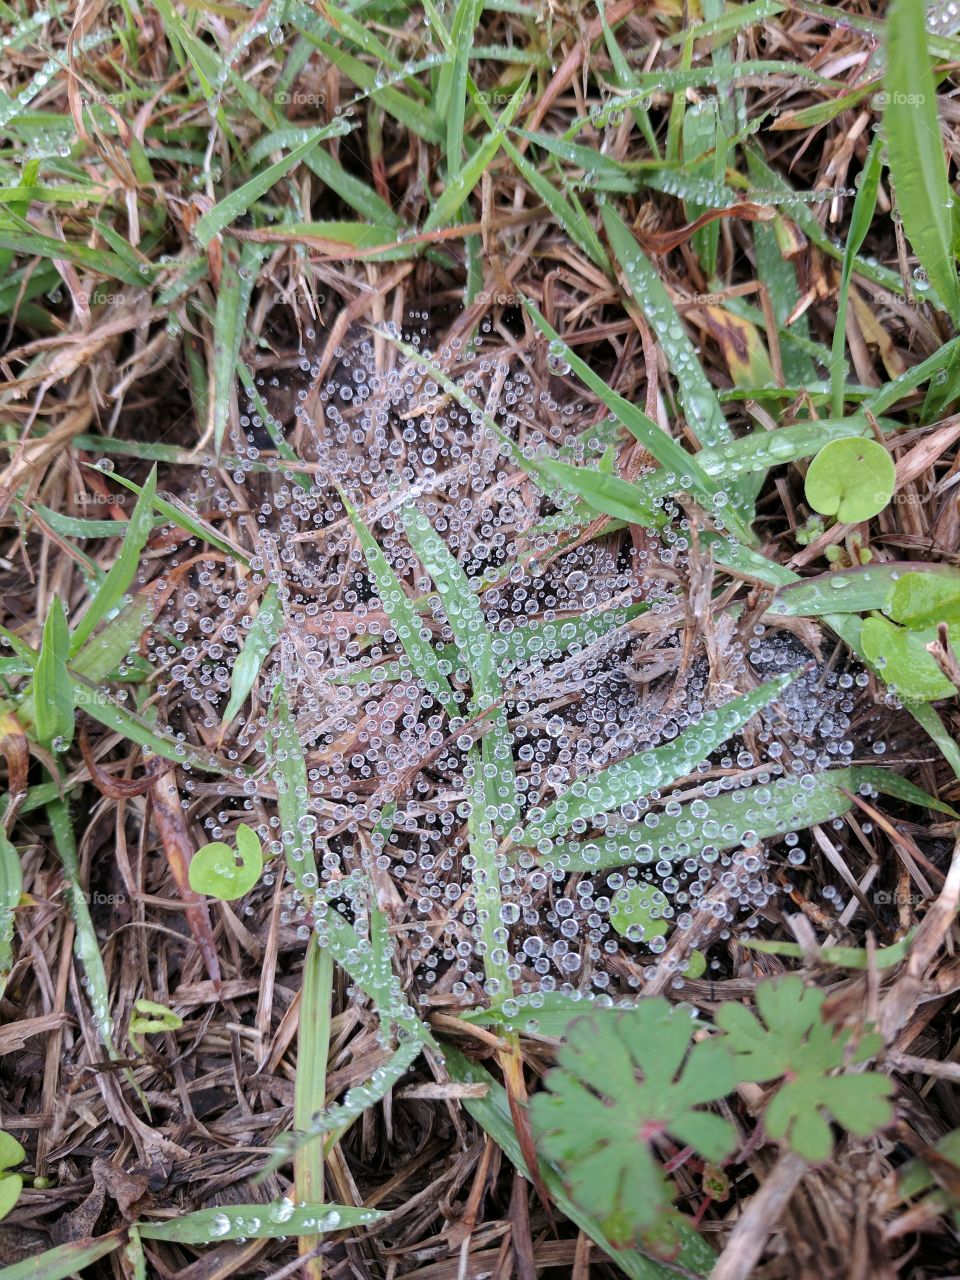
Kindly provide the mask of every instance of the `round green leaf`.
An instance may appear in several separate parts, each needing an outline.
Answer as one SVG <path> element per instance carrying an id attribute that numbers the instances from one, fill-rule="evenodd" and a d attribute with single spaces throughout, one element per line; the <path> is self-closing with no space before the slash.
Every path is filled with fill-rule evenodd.
<path id="1" fill-rule="evenodd" d="M 19 1174 L 5 1174 L 0 1177 L 0 1219 L 4 1218 L 15 1206 L 22 1190 L 23 1180 Z"/>
<path id="2" fill-rule="evenodd" d="M 6 1170 L 26 1160 L 26 1153 L 19 1141 L 6 1132 L 0 1131 L 0 1170 Z"/>
<path id="3" fill-rule="evenodd" d="M 886 449 L 875 441 L 861 438 L 848 438 L 832 441 L 824 446 L 810 463 L 805 482 L 806 500 L 814 510 L 825 515 L 835 515 L 841 523 L 856 523 L 871 518 L 887 505 L 894 491 L 895 466 Z"/>
<path id="4" fill-rule="evenodd" d="M 653 938 L 663 936 L 668 931 L 668 922 L 662 913 L 670 905 L 663 892 L 647 882 L 642 881 L 618 891 L 613 899 L 617 911 L 611 914 L 610 922 L 616 932 L 635 941 L 648 941 Z"/>
<path id="5" fill-rule="evenodd" d="M 189 868 L 189 883 L 195 892 L 230 902 L 243 896 L 253 888 L 259 879 L 263 864 L 261 843 L 255 832 L 244 823 L 237 830 L 237 850 L 222 842 L 211 842 L 196 851 Z"/>

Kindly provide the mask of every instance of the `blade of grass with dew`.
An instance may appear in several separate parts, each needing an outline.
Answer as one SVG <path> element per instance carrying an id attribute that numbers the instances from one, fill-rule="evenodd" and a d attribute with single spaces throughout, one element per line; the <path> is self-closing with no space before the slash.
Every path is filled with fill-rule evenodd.
<path id="1" fill-rule="evenodd" d="M 23 891 L 22 869 L 17 848 L 8 838 L 2 825 L 0 825 L 0 1000 L 3 995 L 13 964 L 13 954 L 12 945 L 15 927 L 15 911 Z M 5 807 L 9 808 L 9 795 Z"/>
<path id="2" fill-rule="evenodd" d="M 309 792 L 304 750 L 291 715 L 282 681 L 278 681 L 273 692 L 270 724 L 268 730 L 267 755 L 271 776 L 277 791 L 277 804 L 284 855 L 298 891 L 307 906 L 313 901 L 318 881 L 311 830 L 314 823 L 308 807 Z"/>
<path id="3" fill-rule="evenodd" d="M 484 716 L 493 707 L 490 732 L 468 751 L 470 807 L 468 818 L 468 839 L 474 863 L 472 876 L 478 926 L 481 934 L 487 993 L 495 1000 L 512 992 L 507 953 L 500 936 L 503 928 L 496 830 L 508 831 L 516 820 L 518 811 L 513 747 L 503 704 L 503 694 L 490 635 L 478 601 L 463 571 L 427 519 L 409 507 L 402 512 L 408 540 L 436 585 L 447 619 L 472 678 L 471 713 Z"/>
<path id="4" fill-rule="evenodd" d="M 559 225 L 576 245 L 606 274 L 610 274 L 610 264 L 599 237 L 590 222 L 533 164 L 529 159 L 518 150 L 509 137 L 505 136 L 502 141 L 503 150 L 515 167 L 547 207 Z"/>
<path id="5" fill-rule="evenodd" d="M 538 1164 L 540 1179 L 561 1212 L 597 1243 L 631 1280 L 676 1280 L 677 1272 L 675 1263 L 685 1268 L 687 1274 L 706 1275 L 716 1260 L 716 1256 L 698 1232 L 681 1220 L 675 1224 L 680 1243 L 676 1258 L 670 1263 L 660 1263 L 653 1257 L 632 1249 L 615 1247 L 593 1217 L 580 1211 L 567 1195 L 560 1174 L 550 1165 L 542 1161 Z M 482 1065 L 471 1060 L 452 1045 L 444 1045 L 444 1062 L 451 1079 L 458 1083 L 486 1085 L 488 1092 L 481 1098 L 466 1096 L 461 1099 L 462 1106 L 524 1176 L 529 1177 L 529 1172 L 520 1147 L 506 1091 Z"/>
<path id="6" fill-rule="evenodd" d="M 955 324 L 960 323 L 960 292 L 955 255 L 954 193 L 949 182 L 937 106 L 937 95 L 928 48 L 923 6 L 915 0 L 892 0 L 885 20 L 885 100 L 883 118 L 887 149 L 887 160 L 905 233 L 929 280 Z"/>
<path id="7" fill-rule="evenodd" d="M 276 585 L 271 583 L 264 595 L 251 626 L 246 634 L 241 652 L 235 660 L 231 675 L 231 694 L 221 720 L 222 730 L 226 728 L 238 713 L 252 690 L 264 661 L 277 641 L 283 624 L 283 610 Z"/>
<path id="8" fill-rule="evenodd" d="M 684 115 L 682 137 L 685 170 L 693 176 L 707 176 L 721 182 L 725 173 L 727 142 L 719 116 L 718 104 L 712 99 L 687 105 Z M 713 278 L 716 272 L 720 222 L 713 222 L 694 234 L 690 242 L 700 261 L 707 279 Z M 687 199 L 685 214 L 689 223 L 708 211 L 709 206 Z"/>
<path id="9" fill-rule="evenodd" d="M 382 72 L 374 69 L 347 52 L 304 30 L 305 37 L 350 81 L 364 91 L 396 121 L 428 144 L 443 145 L 444 138 L 440 125 L 431 110 L 393 85 L 382 83 Z"/>
<path id="10" fill-rule="evenodd" d="M 563 654 L 576 647 L 582 648 L 597 642 L 610 632 L 648 611 L 646 603 L 608 609 L 595 615 L 560 617 L 549 622 L 537 620 L 518 626 L 512 632 L 494 637 L 493 646 L 498 667 L 502 680 L 515 669 Z M 329 677 L 333 683 L 355 684 L 369 682 L 397 681 L 403 678 L 403 666 L 398 662 L 385 662 L 376 666 Z M 454 665 L 459 657 L 456 646 L 441 646 L 436 652 L 441 659 Z"/>
<path id="11" fill-rule="evenodd" d="M 235 776 L 237 764 L 230 764 L 204 748 L 180 741 L 172 742 L 135 712 L 117 702 L 93 682 L 83 678 L 71 667 L 76 706 L 109 729 L 171 762 L 224 776 Z"/>
<path id="12" fill-rule="evenodd" d="M 524 79 L 498 119 L 496 125 L 466 162 L 448 182 L 424 222 L 423 233 L 429 233 L 449 224 L 459 211 L 490 166 L 501 146 L 507 130 L 513 121 L 526 95 L 530 79 L 529 73 Z"/>
<path id="13" fill-rule="evenodd" d="M 819 617 L 829 613 L 858 613 L 882 609 L 893 585 L 906 572 L 925 572 L 954 577 L 958 572 L 953 566 L 915 561 L 903 561 L 827 573 L 783 587 L 766 611 L 773 616 L 796 617 Z"/>
<path id="14" fill-rule="evenodd" d="M 639 182 L 637 171 L 640 166 L 620 162 L 589 147 L 563 140 L 542 132 L 533 132 L 518 127 L 513 132 L 566 164 L 584 170 L 584 182 L 593 190 L 632 195 L 638 188 Z"/>
<path id="15" fill-rule="evenodd" d="M 627 292 L 640 308 L 661 344 L 666 360 L 678 384 L 678 396 L 691 428 L 702 446 L 716 447 L 730 440 L 731 434 L 715 391 L 703 370 L 693 346 L 658 274 L 652 266 L 630 230 L 609 203 L 603 204 L 601 212 L 611 250 L 622 273 Z"/>
<path id="16" fill-rule="evenodd" d="M 536 844 L 546 836 L 553 837 L 565 832 L 574 822 L 614 811 L 654 790 L 669 786 L 688 775 L 704 760 L 741 729 L 760 711 L 776 699 L 800 675 L 799 671 L 779 676 L 707 713 L 666 745 L 633 756 L 610 766 L 595 776 L 578 780 L 549 806 L 542 816 L 528 825 L 519 839 L 523 844 Z"/>
<path id="17" fill-rule="evenodd" d="M 517 792 L 512 739 L 508 728 L 503 689 L 499 674 L 493 640 L 479 602 L 464 571 L 425 516 L 408 505 L 401 512 L 408 540 L 435 584 L 456 643 L 470 672 L 473 691 L 470 713 L 484 719 L 491 727 L 480 743 L 486 808 L 495 815 L 494 824 L 499 831 L 508 831 L 518 817 Z"/>
<path id="18" fill-rule="evenodd" d="M 805 961 L 814 956 L 821 963 L 837 967 L 863 971 L 869 969 L 880 971 L 894 967 L 905 959 L 915 932 L 913 930 L 899 942 L 888 947 L 873 948 L 869 953 L 866 949 L 837 946 L 818 947 L 812 950 L 793 943 L 744 938 L 743 945 L 762 954 L 781 956 Z"/>
<path id="19" fill-rule="evenodd" d="M 35 724 L 39 740 L 47 749 L 61 750 L 69 746 L 74 734 L 75 709 L 73 685 L 67 667 L 70 639 L 66 619 L 61 601 L 56 595 L 51 601 L 43 629 L 41 651 L 35 667 L 33 684 Z"/>
<path id="20" fill-rule="evenodd" d="M 600 6 L 599 13 L 604 39 L 617 87 L 628 92 L 638 89 L 633 68 L 617 42 L 616 37 L 607 19 L 604 7 Z M 645 107 L 636 103 L 630 108 L 632 116 L 647 144 L 654 159 L 660 160 L 660 150 L 648 112 Z"/>
<path id="21" fill-rule="evenodd" d="M 283 437 L 280 426 L 261 397 L 251 373 L 243 361 L 238 361 L 237 370 L 245 390 L 256 408 L 262 424 L 267 431 L 280 457 L 294 464 L 300 461 L 295 451 Z M 291 474 L 298 485 L 307 492 L 312 488 L 312 481 L 306 473 L 296 471 Z"/>
<path id="22" fill-rule="evenodd" d="M 454 692 L 439 665 L 437 654 L 423 632 L 423 624 L 397 577 L 376 541 L 367 529 L 353 505 L 341 490 L 340 497 L 358 538 L 383 607 L 397 631 L 398 638 L 413 668 L 432 696 L 438 700 L 451 718 L 459 717 L 460 711 Z"/>
<path id="23" fill-rule="evenodd" d="M 246 213 L 251 206 L 269 191 L 293 169 L 315 150 L 320 141 L 333 137 L 341 137 L 351 131 L 351 122 L 344 118 L 337 118 L 327 125 L 313 130 L 308 138 L 288 152 L 283 158 L 249 180 L 216 204 L 199 218 L 193 230 L 194 236 L 205 248 L 214 237 Z"/>
<path id="24" fill-rule="evenodd" d="M 6 1267 L 0 1273 L 4 1280 L 66 1280 L 77 1275 L 96 1262 L 120 1248 L 124 1240 L 123 1230 L 117 1230 L 109 1235 L 94 1239 L 83 1239 L 59 1245 Z"/>
<path id="25" fill-rule="evenodd" d="M 483 7 L 483 0 L 458 0 L 451 27 L 450 40 L 453 54 L 441 68 L 434 110 L 437 119 L 446 121 L 446 163 L 448 180 L 455 179 L 462 166 L 462 157 L 469 62 L 477 26 Z"/>
<path id="26" fill-rule="evenodd" d="M 875 210 L 879 188 L 882 164 L 881 138 L 877 136 L 872 141 L 862 170 L 848 230 L 842 265 L 831 358 L 832 412 L 835 417 L 842 416 L 844 404 L 844 385 L 847 373 L 845 324 L 851 278 L 855 258 L 870 228 Z"/>
<path id="27" fill-rule="evenodd" d="M 110 1011 L 109 987 L 96 933 L 90 915 L 87 898 L 80 881 L 80 868 L 73 827 L 66 801 L 58 798 L 47 805 L 46 810 L 56 851 L 63 869 L 65 898 L 74 926 L 74 953 L 82 969 L 94 1025 L 99 1039 L 111 1062 L 119 1062 L 121 1057 L 115 1046 L 113 1021 Z M 129 1068 L 124 1068 L 123 1074 L 144 1103 L 143 1093 Z"/>
<path id="28" fill-rule="evenodd" d="M 317 1112 L 323 1112 L 326 1100 L 326 1076 L 329 1053 L 331 1010 L 333 987 L 333 958 L 328 948 L 322 947 L 315 931 L 311 930 L 304 962 L 298 1029 L 297 1059 L 294 1086 L 293 1125 L 299 1132 L 309 1126 Z M 321 1206 L 324 1198 L 324 1151 L 322 1143 L 307 1143 L 297 1147 L 293 1153 L 295 1191 L 298 1202 Z M 305 1226 L 298 1238 L 300 1256 L 312 1253 L 320 1239 Z M 320 1260 L 314 1259 L 304 1264 L 304 1274 L 311 1280 L 319 1280 L 322 1270 Z"/>
<path id="29" fill-rule="evenodd" d="M 124 537 L 128 522 L 114 519 L 99 520 L 67 516 L 52 510 L 40 503 L 34 503 L 31 509 L 39 515 L 53 531 L 65 537 L 87 539 L 95 539 L 111 537 Z"/>
<path id="30" fill-rule="evenodd" d="M 960 355 L 960 336 L 950 340 L 931 356 L 871 393 L 863 403 L 864 409 L 875 415 L 883 414 L 921 385 L 929 381 L 935 381 L 938 375 L 948 369 Z"/>
<path id="31" fill-rule="evenodd" d="M 210 524 L 196 516 L 178 499 L 172 497 L 168 500 L 154 495 L 152 499 L 152 508 L 170 523 L 197 537 L 230 557 L 239 563 L 249 567 L 249 560 L 245 553 L 235 544 L 221 537 Z M 138 484 L 111 471 L 111 479 L 129 490 L 141 495 L 144 491 Z M 181 458 L 172 458 L 171 461 L 180 462 Z"/>
<path id="32" fill-rule="evenodd" d="M 153 504 L 156 488 L 157 472 L 154 466 L 142 490 L 126 527 L 124 539 L 117 558 L 73 633 L 70 646 L 70 654 L 76 654 L 89 637 L 98 623 L 102 620 L 118 605 L 133 582 L 139 567 L 140 557 L 153 528 Z"/>
<path id="33" fill-rule="evenodd" d="M 698 461 L 638 408 L 612 390 L 588 365 L 569 348 L 532 303 L 524 298 L 524 307 L 537 326 L 581 380 L 628 429 L 664 469 L 675 472 L 680 486 L 688 488 L 707 510 L 721 513 L 726 524 L 742 540 L 749 543 L 754 540 L 749 528 L 745 525 L 731 502 L 720 500 L 720 490 L 702 470 Z"/>
<path id="34" fill-rule="evenodd" d="M 316 1232 L 310 1238 L 371 1224 L 386 1216 L 381 1212 L 360 1207 L 324 1203 L 320 1201 L 301 1203 L 290 1211 L 289 1202 L 232 1204 L 195 1211 L 167 1221 L 153 1222 L 142 1220 L 136 1224 L 141 1238 L 184 1244 L 217 1244 L 229 1240 L 258 1239 L 286 1239 L 304 1232 Z"/>
<path id="35" fill-rule="evenodd" d="M 145 287 L 154 271 L 155 267 L 145 276 L 132 268 L 117 255 L 106 250 L 93 249 L 84 244 L 45 235 L 37 231 L 27 222 L 16 217 L 8 211 L 0 216 L 0 248 L 25 257 L 47 258 L 53 261 L 66 260 L 109 279 L 113 279 L 133 287 Z"/>
<path id="36" fill-rule="evenodd" d="M 618 824 L 616 834 L 555 843 L 549 854 L 549 863 L 569 874 L 581 872 L 589 874 L 631 864 L 643 865 L 664 861 L 676 862 L 706 850 L 721 851 L 781 836 L 841 817 L 854 808 L 849 792 L 855 791 L 864 780 L 856 767 L 831 770 L 813 777 L 812 785 L 798 777 L 780 778 L 766 786 L 754 785 L 731 794 L 681 803 L 679 811 L 673 815 L 658 813 L 656 825 L 644 823 Z"/>
<path id="37" fill-rule="evenodd" d="M 349 1089 L 341 1103 L 325 1106 L 307 1118 L 304 1124 L 295 1124 L 294 1131 L 279 1142 L 265 1172 L 278 1167 L 308 1144 L 326 1135 L 344 1131 L 367 1110 L 381 1101 L 390 1090 L 397 1085 L 423 1051 L 423 1042 L 415 1037 L 404 1041 L 383 1065 L 376 1068 L 375 1076 Z"/>
<path id="38" fill-rule="evenodd" d="M 236 240 L 226 237 L 223 242 L 222 269 L 214 320 L 212 386 L 208 430 L 213 437 L 215 453 L 220 454 L 229 415 L 231 400 L 235 393 L 238 361 L 257 268 L 263 254 L 261 247 L 248 241 L 238 246 Z"/>
<path id="39" fill-rule="evenodd" d="M 420 1020 L 404 994 L 402 986 L 393 971 L 390 952 L 365 944 L 353 926 L 340 913 L 318 900 L 317 908 L 322 944 L 330 949 L 336 961 L 350 977 L 354 984 L 373 1002 L 385 1031 L 397 1028 L 416 1037 L 433 1048 L 437 1047 L 429 1028 Z"/>
<path id="40" fill-rule="evenodd" d="M 806 388 L 816 381 L 816 371 L 810 356 L 790 339 L 796 336 L 804 340 L 809 340 L 809 324 L 806 313 L 795 320 L 788 330 L 785 324 L 799 302 L 796 269 L 793 262 L 782 253 L 774 227 L 768 223 L 759 222 L 752 224 L 752 236 L 758 278 L 766 289 L 781 338 L 781 358 L 786 382 Z M 763 173 L 757 170 L 755 153 L 749 148 L 746 153 L 748 173 L 753 180 L 760 182 Z"/>

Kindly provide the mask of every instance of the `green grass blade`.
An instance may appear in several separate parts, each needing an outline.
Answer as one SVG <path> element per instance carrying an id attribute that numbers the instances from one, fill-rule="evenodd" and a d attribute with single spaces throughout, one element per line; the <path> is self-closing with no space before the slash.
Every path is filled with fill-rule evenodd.
<path id="1" fill-rule="evenodd" d="M 594 777 L 578 780 L 525 829 L 520 839 L 525 844 L 535 844 L 563 833 L 577 820 L 594 818 L 647 795 L 653 790 L 669 786 L 687 776 L 704 760 L 741 729 L 761 710 L 777 698 L 800 673 L 793 672 L 778 677 L 706 714 L 666 745 L 636 755 L 612 765 Z"/>
<path id="2" fill-rule="evenodd" d="M 702 368 L 699 359 L 661 280 L 625 223 L 609 204 L 602 206 L 602 215 L 611 250 L 621 270 L 627 291 L 640 308 L 657 337 L 678 386 L 678 397 L 691 427 L 702 446 L 714 447 L 727 442 L 731 437 L 718 397 Z"/>
<path id="3" fill-rule="evenodd" d="M 223 263 L 214 321 L 214 342 L 212 384 L 213 390 L 208 428 L 213 437 L 215 452 L 220 453 L 230 411 L 231 401 L 235 395 L 238 362 L 255 276 L 263 251 L 258 245 L 246 241 L 241 247 L 228 237 L 223 240 Z"/>
<path id="4" fill-rule="evenodd" d="M 882 165 L 881 139 L 877 136 L 871 144 L 860 177 L 860 181 L 852 213 L 843 260 L 831 359 L 832 411 L 835 417 L 842 416 L 844 401 L 844 386 L 847 370 L 847 364 L 844 355 L 846 342 L 845 323 L 851 277 L 855 258 L 869 230 L 876 206 Z"/>
<path id="5" fill-rule="evenodd" d="M 267 754 L 271 776 L 277 788 L 277 804 L 284 855 L 298 890 L 308 904 L 313 901 L 318 882 L 312 834 L 313 819 L 309 809 L 309 792 L 304 751 L 291 715 L 282 682 L 278 681 L 273 694 L 273 717 L 268 732 Z"/>
<path id="6" fill-rule="evenodd" d="M 185 1244 L 216 1244 L 226 1240 L 261 1239 L 285 1239 L 306 1233 L 325 1234 L 371 1224 L 385 1215 L 378 1211 L 336 1204 L 304 1203 L 293 1208 L 288 1201 L 272 1204 L 252 1203 L 227 1205 L 196 1211 L 165 1222 L 138 1221 L 137 1228 L 142 1238 Z"/>
<path id="7" fill-rule="evenodd" d="M 57 853 L 64 871 L 65 897 L 75 927 L 74 952 L 84 974 L 94 1023 L 100 1040 L 111 1060 L 115 1061 L 120 1057 L 115 1047 L 113 1022 L 110 1011 L 109 988 L 97 937 L 90 915 L 86 895 L 81 884 L 79 861 L 73 828 L 67 803 L 58 799 L 47 805 L 47 812 Z"/>
<path id="8" fill-rule="evenodd" d="M 529 74 L 523 81 L 505 108 L 497 123 L 467 162 L 461 167 L 445 187 L 424 223 L 423 231 L 427 233 L 449 224 L 460 209 L 488 169 L 502 145 L 505 134 L 520 108 L 526 94 L 529 83 Z"/>
<path id="9" fill-rule="evenodd" d="M 884 121 L 889 167 L 905 232 L 933 288 L 956 324 L 960 322 L 960 294 L 954 250 L 954 193 L 949 183 L 937 107 L 937 94 L 928 51 L 923 5 L 917 0 L 892 0 L 885 23 L 885 49 L 886 59 Z"/>
<path id="10" fill-rule="evenodd" d="M 48 748 L 55 744 L 54 750 L 64 750 L 73 739 L 75 714 L 73 685 L 67 667 L 70 640 L 65 614 L 59 597 L 53 597 L 44 625 L 41 648 L 34 675 L 34 698 L 36 730 L 40 742 Z"/>
<path id="11" fill-rule="evenodd" d="M 7 837 L 0 824 L 0 999 L 3 994 L 13 963 L 12 943 L 15 926 L 15 910 L 20 900 L 23 888 L 22 871 L 17 848 Z"/>
<path id="12" fill-rule="evenodd" d="M 245 639 L 242 650 L 234 663 L 231 676 L 231 691 L 230 698 L 222 716 L 222 725 L 225 729 L 238 713 L 253 688 L 264 660 L 276 643 L 283 623 L 283 610 L 276 585 L 270 584 Z"/>
<path id="13" fill-rule="evenodd" d="M 98 624 L 118 605 L 133 582 L 139 566 L 140 556 L 153 528 L 153 514 L 152 507 L 156 489 L 156 467 L 153 467 L 128 522 L 120 552 L 73 634 L 70 649 L 73 655 L 80 649 Z"/>
<path id="14" fill-rule="evenodd" d="M 293 1125 L 295 1130 L 302 1130 L 310 1124 L 316 1113 L 324 1110 L 326 1099 L 326 1076 L 329 1053 L 331 1006 L 333 986 L 333 959 L 329 949 L 321 947 L 315 929 L 311 931 L 305 955 L 298 1030 L 297 1066 L 294 1087 Z M 322 1143 L 306 1143 L 298 1146 L 293 1155 L 295 1197 L 299 1203 L 321 1206 L 324 1198 L 324 1149 Z M 320 1241 L 311 1229 L 318 1224 L 315 1217 L 308 1228 L 305 1222 L 299 1240 L 300 1254 L 309 1254 Z M 304 1274 L 313 1280 L 313 1267 L 307 1266 Z"/>
<path id="15" fill-rule="evenodd" d="M 459 0 L 451 28 L 450 40 L 453 50 L 453 57 L 441 70 L 435 109 L 438 119 L 446 119 L 446 157 L 448 178 L 453 179 L 461 170 L 468 73 L 468 68 L 477 24 L 483 8 L 483 0 Z"/>
<path id="16" fill-rule="evenodd" d="M 486 815 L 498 829 L 508 830 L 517 818 L 516 778 L 512 750 L 512 738 L 508 730 L 501 683 L 491 634 L 487 627 L 480 604 L 463 570 L 426 518 L 409 506 L 402 511 L 406 533 L 411 545 L 435 583 L 457 645 L 470 672 L 473 690 L 471 713 L 488 721 L 491 730 L 480 740 Z"/>
<path id="17" fill-rule="evenodd" d="M 4 1268 L 0 1275 L 3 1280 L 67 1280 L 116 1250 L 123 1244 L 123 1233 L 118 1231 L 98 1239 L 80 1240 L 57 1246 Z"/>
<path id="18" fill-rule="evenodd" d="M 355 530 L 383 607 L 396 630 L 401 644 L 412 666 L 432 696 L 438 700 L 451 718 L 459 717 L 461 713 L 453 690 L 439 665 L 438 657 L 423 628 L 423 624 L 381 549 L 363 523 L 352 503 L 341 491 L 341 499 Z"/>
<path id="19" fill-rule="evenodd" d="M 753 541 L 753 536 L 730 501 L 721 499 L 718 487 L 702 470 L 699 461 L 662 430 L 638 408 L 609 388 L 599 376 L 565 344 L 533 304 L 525 300 L 524 306 L 542 332 L 549 338 L 552 345 L 582 381 L 631 432 L 665 470 L 673 472 L 677 478 L 676 488 L 687 488 L 708 511 L 721 515 L 726 525 L 745 542 Z"/>
<path id="20" fill-rule="evenodd" d="M 536 167 L 531 161 L 518 150 L 509 137 L 505 136 L 502 141 L 504 151 L 516 168 L 547 207 L 557 222 L 576 244 L 600 269 L 609 274 L 610 264 L 598 235 L 590 222 Z"/>
<path id="21" fill-rule="evenodd" d="M 211 208 L 197 222 L 192 234 L 205 248 L 211 239 L 248 211 L 250 207 L 315 150 L 320 141 L 332 137 L 342 137 L 351 130 L 350 121 L 341 118 L 313 131 L 307 139 L 292 149 L 281 159 L 250 179 Z"/>

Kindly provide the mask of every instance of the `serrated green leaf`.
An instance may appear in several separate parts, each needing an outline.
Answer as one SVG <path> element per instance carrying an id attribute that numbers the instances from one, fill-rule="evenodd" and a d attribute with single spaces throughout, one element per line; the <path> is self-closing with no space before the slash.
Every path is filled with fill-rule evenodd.
<path id="1" fill-rule="evenodd" d="M 598 1219 L 615 1244 L 630 1244 L 654 1226 L 671 1199 L 666 1180 L 649 1144 L 668 1135 L 695 1147 L 706 1159 L 719 1160 L 730 1154 L 737 1136 L 730 1122 L 699 1108 L 728 1094 L 737 1084 L 732 1058 L 714 1042 L 690 1046 L 694 1025 L 687 1011 L 671 1008 L 664 999 L 655 996 L 612 1018 L 597 1019 L 588 1015 L 569 1024 L 567 1043 L 558 1051 L 556 1067 L 545 1076 L 545 1091 L 535 1095 L 530 1104 L 531 1121 L 540 1151 L 560 1166 L 573 1201 Z"/>
<path id="2" fill-rule="evenodd" d="M 887 1077 L 867 1071 L 848 1076 L 834 1074 L 848 1066 L 866 1062 L 882 1050 L 883 1040 L 870 1031 L 853 1044 L 851 1027 L 836 1032 L 823 1016 L 824 993 L 816 987 L 807 987 L 797 975 L 760 983 L 755 994 L 760 1018 L 735 1001 L 722 1003 L 714 1020 L 725 1036 L 721 1042 L 731 1054 L 739 1080 L 761 1082 L 786 1079 L 767 1106 L 763 1124 L 772 1138 L 785 1138 L 794 1151 L 812 1161 L 826 1160 L 833 1151 L 833 1138 L 824 1113 L 857 1136 L 868 1136 L 892 1120 L 892 1083 Z"/>

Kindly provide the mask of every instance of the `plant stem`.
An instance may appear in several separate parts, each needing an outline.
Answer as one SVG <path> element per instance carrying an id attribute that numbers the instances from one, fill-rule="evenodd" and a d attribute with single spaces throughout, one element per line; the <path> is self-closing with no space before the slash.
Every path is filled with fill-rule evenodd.
<path id="1" fill-rule="evenodd" d="M 294 1099 L 294 1130 L 306 1129 L 316 1111 L 322 1110 L 325 1104 L 327 1066 L 329 1047 L 333 970 L 333 959 L 328 949 L 321 948 L 314 932 L 308 944 L 305 958 L 298 1037 L 298 1047 Z M 294 1155 L 295 1198 L 297 1202 L 318 1205 L 324 1202 L 324 1143 L 318 1141 L 306 1143 Z M 321 1280 L 322 1260 L 315 1258 L 306 1263 L 304 1273 L 311 1280 Z M 317 1237 L 299 1237 L 300 1255 L 310 1254 L 317 1245 Z"/>

